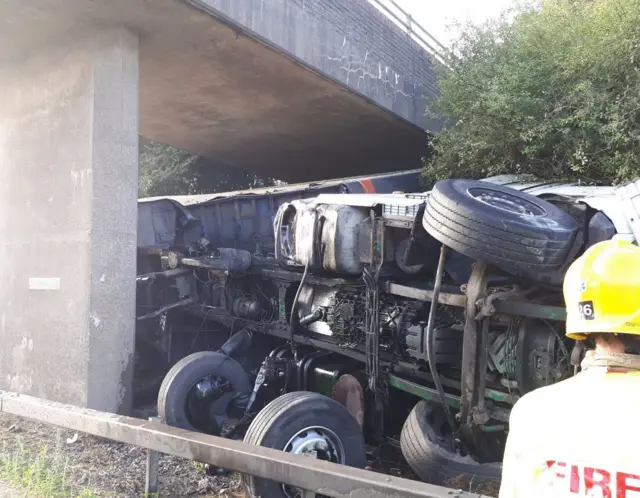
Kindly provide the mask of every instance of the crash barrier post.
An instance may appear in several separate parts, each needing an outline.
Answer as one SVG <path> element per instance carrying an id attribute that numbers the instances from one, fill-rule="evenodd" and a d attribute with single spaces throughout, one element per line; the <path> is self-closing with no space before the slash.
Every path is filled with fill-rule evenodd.
<path id="1" fill-rule="evenodd" d="M 158 473 L 159 469 L 159 460 L 160 454 L 156 451 L 149 449 L 147 455 L 146 475 L 145 484 L 145 495 L 151 495 L 157 493 L 159 477 Z M 159 423 L 161 418 L 155 417 L 149 417 L 149 421 L 152 422 Z"/>
<path id="2" fill-rule="evenodd" d="M 398 498 L 484 498 L 479 495 L 331 463 L 237 441 L 171 427 L 160 423 L 155 419 L 150 421 L 87 409 L 10 392 L 0 391 L 0 413 L 10 414 L 80 432 L 148 449 L 152 452 L 167 454 L 262 478 L 266 478 L 310 492 L 305 495 L 310 497 L 315 493 L 337 498 L 364 496 L 368 498 L 380 498 L 392 496 Z M 157 473 L 156 457 L 150 456 L 150 469 Z M 149 485 L 157 476 L 146 477 Z"/>

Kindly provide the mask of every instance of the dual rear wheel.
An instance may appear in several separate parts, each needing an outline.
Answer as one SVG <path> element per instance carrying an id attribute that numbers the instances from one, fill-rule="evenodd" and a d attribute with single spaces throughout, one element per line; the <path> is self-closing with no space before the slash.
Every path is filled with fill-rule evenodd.
<path id="1" fill-rule="evenodd" d="M 356 418 L 341 404 L 326 396 L 314 392 L 296 391 L 280 396 L 271 402 L 256 415 L 243 438 L 245 442 L 294 454 L 353 467 L 364 468 L 366 464 L 366 449 L 362 430 Z M 253 387 L 247 374 L 240 364 L 220 353 L 202 352 L 185 357 L 172 368 L 163 381 L 158 398 L 158 412 L 164 424 L 219 436 L 222 419 L 228 415 L 227 411 L 234 396 L 250 393 Z M 267 498 L 294 498 L 302 495 L 301 489 L 253 476 L 242 476 L 249 496 Z"/>

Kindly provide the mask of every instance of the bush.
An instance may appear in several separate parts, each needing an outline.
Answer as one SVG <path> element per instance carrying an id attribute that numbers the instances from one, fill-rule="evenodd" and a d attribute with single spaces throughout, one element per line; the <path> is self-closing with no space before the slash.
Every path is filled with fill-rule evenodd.
<path id="1" fill-rule="evenodd" d="M 139 196 L 144 197 L 174 195 L 188 195 L 223 192 L 276 185 L 277 181 L 271 178 L 265 178 L 249 173 L 237 168 L 233 168 L 187 151 L 141 138 L 140 142 L 139 165 Z"/>
<path id="2" fill-rule="evenodd" d="M 446 118 L 447 126 L 434 138 L 434 152 L 425 162 L 426 180 L 454 177 L 478 178 L 503 173 L 530 173 L 543 178 L 569 178 L 591 184 L 614 183 L 640 175 L 640 0 L 544 0 L 541 4 L 522 7 L 482 26 L 466 26 L 447 60 L 448 69 L 440 68 L 440 96 L 429 111 Z"/>

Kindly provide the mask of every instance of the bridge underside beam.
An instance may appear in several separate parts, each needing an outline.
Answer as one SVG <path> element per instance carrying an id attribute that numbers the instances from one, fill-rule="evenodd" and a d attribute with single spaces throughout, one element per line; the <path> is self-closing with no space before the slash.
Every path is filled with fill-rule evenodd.
<path id="1" fill-rule="evenodd" d="M 288 181 L 302 181 L 414 168 L 418 166 L 426 145 L 426 137 L 421 129 L 398 116 L 391 108 L 412 105 L 402 101 L 402 89 L 381 87 L 375 90 L 387 104 L 387 109 L 355 92 L 354 85 L 342 85 L 286 54 L 276 46 L 268 46 L 258 41 L 240 25 L 195 8 L 184 0 L 114 0 L 98 2 L 91 0 L 11 0 L 0 5 L 0 61 L 22 57 L 32 51 L 36 51 L 69 30 L 100 25 L 123 25 L 140 35 L 140 134 L 147 138 L 196 152 L 228 165 Z M 332 32 L 324 26 L 295 25 L 304 21 L 303 13 L 293 18 L 290 10 L 265 25 L 270 30 L 281 29 L 280 39 L 294 38 L 290 43 L 320 63 L 329 57 L 321 52 Z M 350 81 L 362 80 L 364 86 L 371 75 L 355 71 Z M 423 100 L 416 99 L 414 113 L 423 113 Z"/>

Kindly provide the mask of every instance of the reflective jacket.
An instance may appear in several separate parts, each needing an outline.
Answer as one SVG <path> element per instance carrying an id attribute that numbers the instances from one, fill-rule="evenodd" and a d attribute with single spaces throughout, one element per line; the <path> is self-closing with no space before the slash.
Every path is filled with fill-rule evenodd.
<path id="1" fill-rule="evenodd" d="M 580 497 L 617 498 L 640 498 L 640 427 L 636 425 L 640 418 L 640 357 L 636 355 L 618 355 L 596 356 L 592 354 L 583 364 L 583 370 L 572 378 L 527 394 L 516 403 L 510 415 L 510 426 L 503 463 L 502 480 L 499 498 L 576 498 Z"/>

